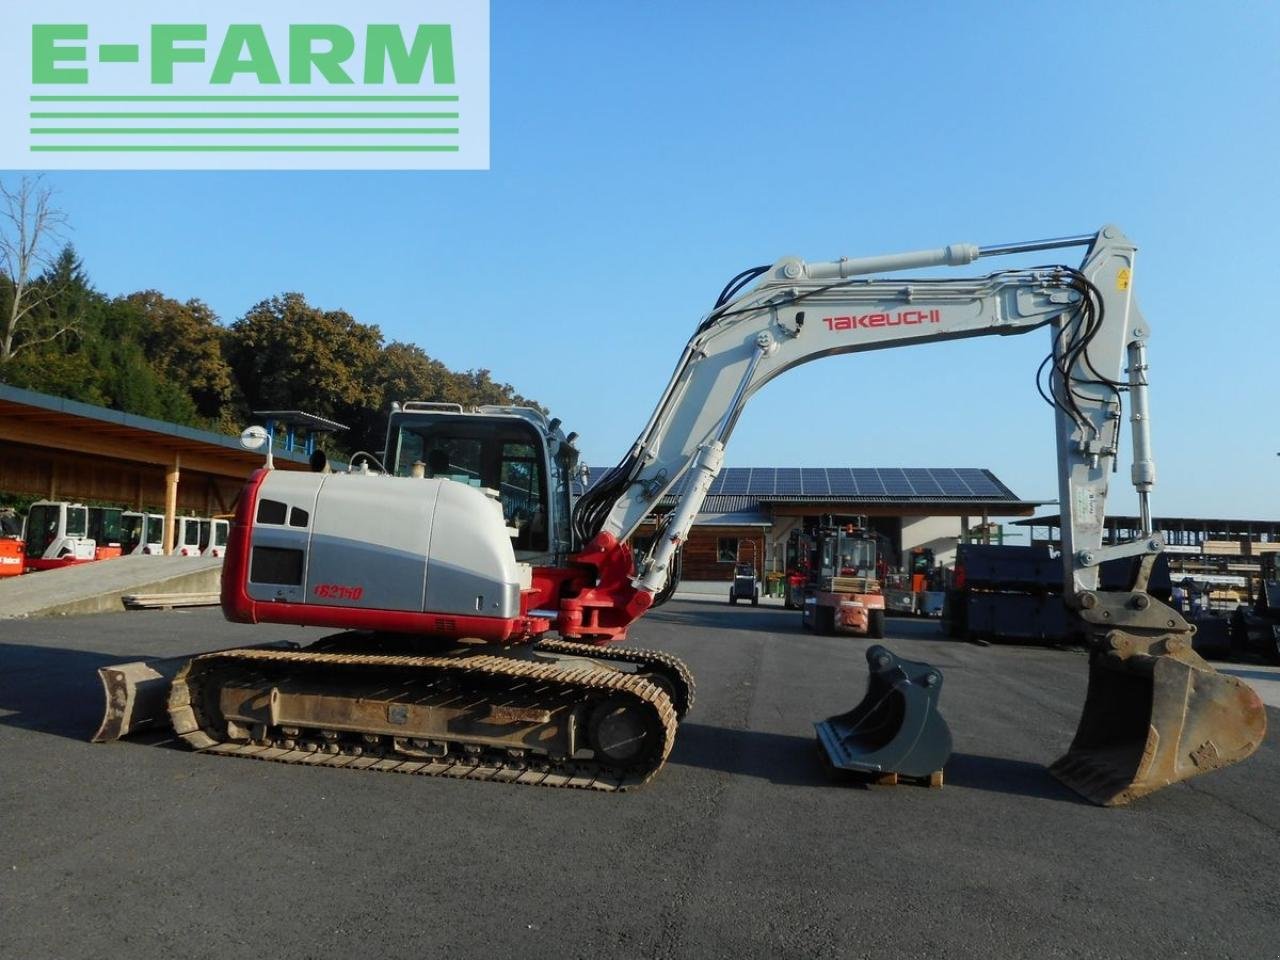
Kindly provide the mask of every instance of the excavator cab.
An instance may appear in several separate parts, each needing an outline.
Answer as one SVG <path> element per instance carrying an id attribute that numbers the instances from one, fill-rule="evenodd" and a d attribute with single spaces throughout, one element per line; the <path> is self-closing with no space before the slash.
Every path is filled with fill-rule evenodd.
<path id="1" fill-rule="evenodd" d="M 88 534 L 95 544 L 95 559 L 99 560 L 116 558 L 122 555 L 121 524 L 122 511 L 118 508 L 92 506 L 88 508 Z"/>
<path id="2" fill-rule="evenodd" d="M 94 543 L 88 536 L 88 508 L 81 504 L 50 501 L 36 501 L 29 510 L 25 527 L 25 566 L 27 570 L 46 570 L 94 559 Z"/>
<path id="3" fill-rule="evenodd" d="M 519 562 L 547 563 L 552 555 L 567 551 L 571 485 L 568 473 L 551 453 L 553 448 L 565 445 L 557 429 L 535 410 L 512 407 L 481 407 L 469 414 L 456 404 L 408 402 L 391 413 L 384 462 L 389 474 L 406 477 L 417 475 L 450 480 L 482 490 L 495 491 Z"/>

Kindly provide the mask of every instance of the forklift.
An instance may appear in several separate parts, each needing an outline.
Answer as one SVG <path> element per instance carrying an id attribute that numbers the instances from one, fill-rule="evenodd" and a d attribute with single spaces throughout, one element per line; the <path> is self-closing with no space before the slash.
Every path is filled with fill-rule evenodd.
<path id="1" fill-rule="evenodd" d="M 819 634 L 850 633 L 877 639 L 884 636 L 885 603 L 880 576 L 879 538 L 863 526 L 851 524 L 837 525 L 826 523 L 800 539 L 802 545 L 808 545 L 807 571 L 802 604 L 802 626 Z"/>

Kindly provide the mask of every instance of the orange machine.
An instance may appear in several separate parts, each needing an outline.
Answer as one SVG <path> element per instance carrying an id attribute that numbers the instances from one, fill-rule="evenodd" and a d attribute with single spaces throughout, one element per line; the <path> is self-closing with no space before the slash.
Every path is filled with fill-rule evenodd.
<path id="1" fill-rule="evenodd" d="M 15 538 L 6 537 L 0 540 L 0 577 L 14 576 L 19 575 L 23 572 L 23 541 Z"/>
<path id="2" fill-rule="evenodd" d="M 884 636 L 885 600 L 878 574 L 878 552 L 876 538 L 864 529 L 847 525 L 838 527 L 820 527 L 807 537 L 810 554 L 802 611 L 802 626 L 821 634 L 849 632 L 873 638 Z"/>

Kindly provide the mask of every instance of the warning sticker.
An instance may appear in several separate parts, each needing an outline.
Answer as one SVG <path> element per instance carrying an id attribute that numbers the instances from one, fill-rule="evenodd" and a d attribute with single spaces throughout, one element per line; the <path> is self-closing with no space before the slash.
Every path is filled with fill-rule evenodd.
<path id="1" fill-rule="evenodd" d="M 1095 492 L 1085 489 L 1077 489 L 1075 499 L 1075 517 L 1078 524 L 1087 525 L 1096 525 L 1099 521 L 1098 497 Z"/>

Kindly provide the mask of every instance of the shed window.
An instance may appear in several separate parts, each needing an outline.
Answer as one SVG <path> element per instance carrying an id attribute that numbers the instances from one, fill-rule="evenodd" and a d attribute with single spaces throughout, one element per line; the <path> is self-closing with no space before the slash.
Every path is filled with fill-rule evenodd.
<path id="1" fill-rule="evenodd" d="M 717 562 L 722 563 L 736 563 L 738 555 L 739 542 L 738 538 L 723 538 L 718 538 Z"/>

